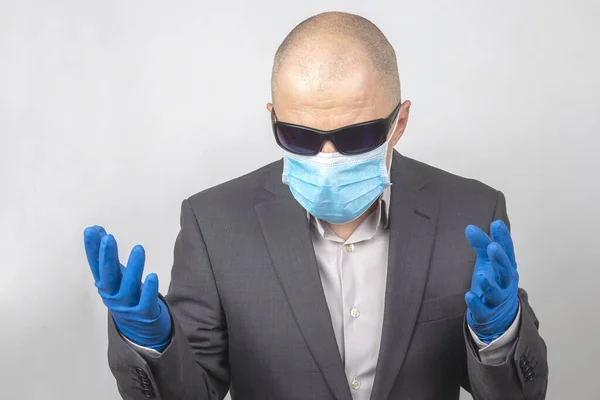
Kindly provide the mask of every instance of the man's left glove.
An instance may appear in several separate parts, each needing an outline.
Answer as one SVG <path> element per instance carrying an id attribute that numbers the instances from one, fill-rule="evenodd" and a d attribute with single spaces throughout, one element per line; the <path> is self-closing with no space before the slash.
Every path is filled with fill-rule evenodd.
<path id="1" fill-rule="evenodd" d="M 502 220 L 496 220 L 490 226 L 491 238 L 477 226 L 469 225 L 465 231 L 466 237 L 477 254 L 472 281 L 471 290 L 466 293 L 465 298 L 468 308 L 466 320 L 468 324 L 482 342 L 488 344 L 504 334 L 512 324 L 518 312 L 519 305 L 518 294 L 518 275 L 513 244 L 508 227 Z"/>
<path id="2" fill-rule="evenodd" d="M 156 274 L 149 274 L 142 285 L 141 281 L 145 262 L 145 252 L 142 246 L 137 246 L 132 250 L 126 268 L 119 261 L 116 239 L 99 226 L 85 228 L 84 235 L 84 243 L 87 257 L 100 297 L 108 309 L 120 333 L 135 344 L 161 351 L 170 343 L 171 319 L 167 306 L 158 296 L 158 278 Z"/>

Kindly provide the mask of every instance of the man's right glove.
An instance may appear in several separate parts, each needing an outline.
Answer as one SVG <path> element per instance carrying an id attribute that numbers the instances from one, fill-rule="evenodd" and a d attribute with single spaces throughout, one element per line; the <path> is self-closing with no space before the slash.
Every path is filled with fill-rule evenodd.
<path id="1" fill-rule="evenodd" d="M 132 250 L 126 267 L 119 263 L 117 244 L 113 236 L 109 234 L 100 226 L 95 226 L 84 229 L 84 243 L 88 262 L 92 272 L 98 292 L 109 311 L 120 333 L 136 344 L 160 351 L 164 350 L 170 342 L 171 320 L 168 308 L 158 296 L 158 278 L 156 274 L 148 274 L 143 285 L 141 281 L 145 260 L 145 253 L 143 247 L 137 244 Z"/>

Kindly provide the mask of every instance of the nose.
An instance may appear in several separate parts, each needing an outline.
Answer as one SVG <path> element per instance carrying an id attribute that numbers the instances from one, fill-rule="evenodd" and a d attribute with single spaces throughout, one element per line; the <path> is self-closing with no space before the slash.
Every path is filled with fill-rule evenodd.
<path id="1" fill-rule="evenodd" d="M 324 142 L 320 150 L 320 152 L 325 153 L 334 153 L 338 151 L 334 144 L 330 141 L 329 140 Z"/>

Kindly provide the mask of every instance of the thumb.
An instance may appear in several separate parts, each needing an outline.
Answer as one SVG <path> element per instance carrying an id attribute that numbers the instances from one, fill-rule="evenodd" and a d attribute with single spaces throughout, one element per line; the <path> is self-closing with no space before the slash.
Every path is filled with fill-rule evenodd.
<path id="1" fill-rule="evenodd" d="M 146 278 L 143 285 L 141 294 L 140 298 L 140 302 L 138 306 L 144 313 L 147 318 L 153 319 L 157 317 L 159 312 L 158 295 L 158 291 L 159 285 L 158 276 L 154 273 L 150 273 Z"/>
<path id="2" fill-rule="evenodd" d="M 470 311 L 475 321 L 480 323 L 484 322 L 486 313 L 486 308 L 484 304 L 480 298 L 472 291 L 468 291 L 465 295 L 465 300 Z"/>

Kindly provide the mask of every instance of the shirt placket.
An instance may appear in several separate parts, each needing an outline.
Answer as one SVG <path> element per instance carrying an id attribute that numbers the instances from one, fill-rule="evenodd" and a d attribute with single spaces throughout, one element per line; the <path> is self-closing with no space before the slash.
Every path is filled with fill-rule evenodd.
<path id="1" fill-rule="evenodd" d="M 349 384 L 355 398 L 357 391 L 359 391 L 362 383 L 356 367 L 360 365 L 361 360 L 356 359 L 357 355 L 356 346 L 360 346 L 359 327 L 361 306 L 358 295 L 358 290 L 355 279 L 352 258 L 357 248 L 357 244 L 348 241 L 341 247 L 340 262 L 340 270 L 342 278 L 343 314 L 344 345 L 345 353 L 344 357 L 345 361 L 345 370 Z"/>

